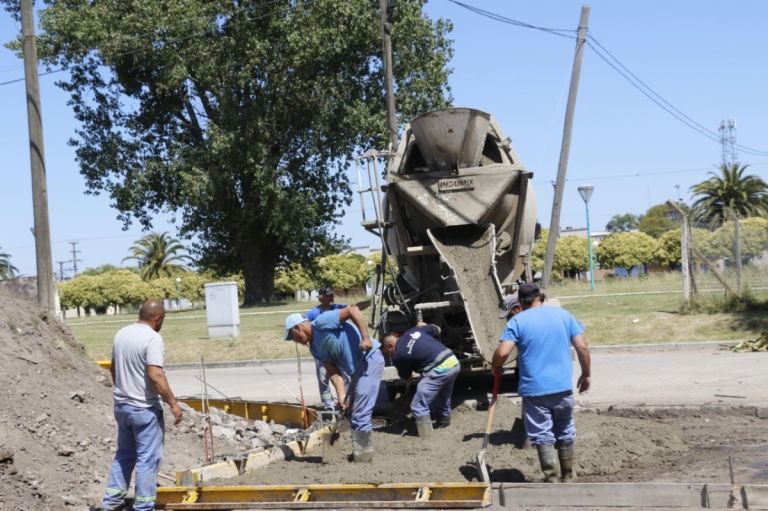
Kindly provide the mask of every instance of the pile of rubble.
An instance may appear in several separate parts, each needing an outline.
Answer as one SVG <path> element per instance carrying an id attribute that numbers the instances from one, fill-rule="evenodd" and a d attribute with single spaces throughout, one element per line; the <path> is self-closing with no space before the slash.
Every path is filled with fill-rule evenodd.
<path id="1" fill-rule="evenodd" d="M 228 441 L 229 445 L 234 446 L 241 452 L 245 450 L 256 450 L 282 444 L 290 439 L 298 430 L 290 429 L 286 426 L 272 421 L 268 423 L 260 420 L 251 420 L 232 415 L 216 407 L 209 407 L 209 414 L 212 436 L 216 439 Z M 196 431 L 202 437 L 204 433 L 204 425 Z M 184 406 L 185 413 L 192 408 Z"/>

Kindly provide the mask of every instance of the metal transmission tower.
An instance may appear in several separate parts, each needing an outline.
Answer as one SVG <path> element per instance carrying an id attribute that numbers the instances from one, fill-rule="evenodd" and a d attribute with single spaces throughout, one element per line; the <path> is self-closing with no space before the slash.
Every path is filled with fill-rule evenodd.
<path id="1" fill-rule="evenodd" d="M 65 264 L 71 262 L 67 260 L 68 261 L 56 261 L 56 262 L 59 266 L 59 281 L 63 281 L 65 280 L 65 276 L 64 272 L 65 272 L 64 266 Z"/>
<path id="2" fill-rule="evenodd" d="M 71 249 L 72 257 L 71 261 L 73 265 L 73 277 L 77 276 L 78 266 L 77 268 L 77 263 L 83 261 L 77 258 L 77 254 L 82 251 L 76 250 L 76 247 L 79 242 L 74 240 L 73 242 L 69 242 L 72 246 L 72 251 Z"/>
<path id="3" fill-rule="evenodd" d="M 736 144 L 736 133 L 735 135 L 736 125 L 735 120 L 731 119 L 721 121 L 719 129 L 721 148 L 722 153 L 721 157 L 723 165 L 733 164 L 737 161 Z"/>

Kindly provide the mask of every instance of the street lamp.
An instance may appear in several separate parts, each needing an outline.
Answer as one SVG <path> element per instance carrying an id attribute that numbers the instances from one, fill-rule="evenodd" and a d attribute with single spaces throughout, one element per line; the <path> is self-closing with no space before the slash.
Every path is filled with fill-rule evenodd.
<path id="1" fill-rule="evenodd" d="M 594 190 L 594 186 L 590 185 L 578 186 L 578 192 L 584 201 L 586 209 L 587 230 L 588 252 L 589 263 L 590 283 L 591 292 L 595 290 L 593 257 L 590 226 L 589 209 L 588 204 Z"/>
<path id="2" fill-rule="evenodd" d="M 176 277 L 175 281 L 176 285 L 176 293 L 177 311 L 181 310 L 180 309 L 180 287 L 181 279 L 180 277 Z"/>

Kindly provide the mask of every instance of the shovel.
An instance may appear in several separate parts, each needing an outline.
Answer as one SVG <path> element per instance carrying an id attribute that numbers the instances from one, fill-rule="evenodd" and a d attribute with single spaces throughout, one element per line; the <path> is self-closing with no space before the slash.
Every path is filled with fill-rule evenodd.
<path id="1" fill-rule="evenodd" d="M 496 402 L 500 387 L 501 379 L 501 369 L 497 370 L 494 370 L 494 376 L 492 396 L 489 408 L 488 418 L 482 447 L 476 458 L 476 462 L 481 482 L 490 483 L 490 477 L 487 468 L 485 459 L 489 438 L 491 431 Z"/>
<path id="2" fill-rule="evenodd" d="M 344 406 L 342 411 L 336 422 L 332 427 L 327 439 L 327 441 L 323 442 L 322 461 L 323 463 L 327 462 L 332 454 L 337 451 L 338 446 L 337 441 L 342 431 L 342 426 L 345 426 L 345 431 L 348 424 L 350 414 L 351 416 L 350 398 L 355 393 L 358 382 L 363 372 L 361 364 L 358 371 L 353 375 L 346 395 L 344 401 Z"/>

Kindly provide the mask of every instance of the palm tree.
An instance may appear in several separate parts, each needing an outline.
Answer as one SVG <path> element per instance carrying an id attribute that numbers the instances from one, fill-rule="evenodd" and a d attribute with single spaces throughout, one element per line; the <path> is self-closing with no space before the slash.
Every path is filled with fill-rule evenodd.
<path id="1" fill-rule="evenodd" d="M 140 277 L 146 281 L 165 276 L 169 276 L 188 269 L 184 264 L 193 262 L 190 256 L 183 254 L 186 250 L 179 240 L 172 237 L 167 233 L 150 233 L 137 241 L 130 248 L 131 255 L 123 259 L 123 262 L 127 260 L 134 260 L 138 261 Z"/>
<path id="2" fill-rule="evenodd" d="M 711 178 L 691 187 L 695 199 L 692 205 L 694 216 L 699 220 L 707 222 L 713 225 L 720 225 L 733 216 L 740 218 L 752 216 L 765 216 L 768 212 L 768 184 L 760 178 L 754 175 L 743 175 L 749 166 L 738 163 L 720 165 L 720 174 L 711 171 Z"/>
<path id="3" fill-rule="evenodd" d="M 15 277 L 16 273 L 18 269 L 10 263 L 10 254 L 0 251 L 0 280 L 2 280 Z"/>
<path id="4" fill-rule="evenodd" d="M 692 210 L 695 217 L 712 225 L 722 225 L 726 220 L 733 219 L 734 223 L 734 258 L 736 273 L 736 293 L 740 298 L 742 290 L 742 263 L 739 218 L 754 216 L 765 216 L 768 212 L 768 184 L 756 175 L 743 175 L 749 166 L 736 162 L 729 165 L 724 163 L 720 167 L 721 176 L 711 171 L 712 177 L 690 188 L 695 199 L 692 205 Z"/>

